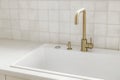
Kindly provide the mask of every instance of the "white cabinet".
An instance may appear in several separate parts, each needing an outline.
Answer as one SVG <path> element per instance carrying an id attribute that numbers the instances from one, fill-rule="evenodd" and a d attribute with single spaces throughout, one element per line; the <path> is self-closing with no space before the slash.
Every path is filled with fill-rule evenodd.
<path id="1" fill-rule="evenodd" d="M 24 77 L 20 78 L 22 77 L 11 76 L 2 74 L 0 74 L 0 80 L 52 80 L 54 79 L 41 78 L 30 78 L 30 77 L 26 79 Z"/>
<path id="2" fill-rule="evenodd" d="M 41 78 L 37 79 L 39 78 L 34 78 L 30 79 L 32 78 L 27 79 L 14 76 L 9 76 L 7 75 L 5 80 L 52 80 L 54 79 L 49 79 Z M 0 80 L 1 80 L 1 79 L 0 78 Z"/>
<path id="3" fill-rule="evenodd" d="M 1 74 L 0 75 L 0 80 L 5 80 L 5 75 Z"/>
<path id="4" fill-rule="evenodd" d="M 6 76 L 6 80 L 27 80 L 29 79 L 25 79 L 16 77 L 10 76 Z"/>

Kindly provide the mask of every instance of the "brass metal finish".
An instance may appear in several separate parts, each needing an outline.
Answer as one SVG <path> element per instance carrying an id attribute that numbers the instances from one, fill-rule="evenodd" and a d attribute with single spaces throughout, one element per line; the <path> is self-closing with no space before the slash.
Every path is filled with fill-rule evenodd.
<path id="1" fill-rule="evenodd" d="M 71 46 L 71 42 L 69 41 L 67 45 L 68 49 L 67 47 L 67 50 L 72 50 Z"/>
<path id="2" fill-rule="evenodd" d="M 86 52 L 87 52 L 89 47 L 91 50 L 93 47 L 92 38 L 90 39 L 90 43 L 87 42 L 86 35 L 86 11 L 83 7 L 82 9 L 78 10 L 75 15 L 75 24 L 77 25 L 79 20 L 79 16 L 82 11 L 83 15 L 83 31 L 81 43 L 81 51 Z"/>

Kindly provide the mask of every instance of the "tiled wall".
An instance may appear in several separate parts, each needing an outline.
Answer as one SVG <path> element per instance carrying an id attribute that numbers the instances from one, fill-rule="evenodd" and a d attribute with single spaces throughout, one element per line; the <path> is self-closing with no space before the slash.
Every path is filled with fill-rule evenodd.
<path id="1" fill-rule="evenodd" d="M 120 46 L 120 1 L 110 0 L 61 0 L 0 0 L 0 38 L 4 38 L 22 40 L 28 40 L 41 42 L 46 43 L 61 43 L 65 44 L 69 41 L 71 41 L 73 45 L 80 45 L 81 40 L 82 28 L 82 14 L 80 17 L 80 24 L 76 26 L 75 24 L 74 26 L 74 18 L 76 10 L 83 8 L 83 7 L 87 9 L 87 34 L 88 38 L 93 37 L 95 47 L 103 48 L 116 49 L 118 50 Z"/>

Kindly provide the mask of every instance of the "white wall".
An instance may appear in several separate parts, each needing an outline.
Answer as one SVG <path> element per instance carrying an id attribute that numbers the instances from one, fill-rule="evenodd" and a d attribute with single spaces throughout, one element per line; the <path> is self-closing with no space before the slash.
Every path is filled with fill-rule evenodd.
<path id="1" fill-rule="evenodd" d="M 43 42 L 56 43 L 62 43 L 66 44 L 69 41 L 71 41 L 73 45 L 80 45 L 81 39 L 82 29 L 82 25 L 81 21 L 80 24 L 76 26 L 75 24 L 74 26 L 74 18 L 76 10 L 83 8 L 83 7 L 87 9 L 87 35 L 89 39 L 90 35 L 94 40 L 95 47 L 103 48 L 116 49 L 118 50 L 120 45 L 120 1 L 118 0 L 114 1 L 114 0 L 87 0 L 0 0 L 0 38 L 4 38 L 22 40 L 27 40 Z M 80 22 L 83 16 L 79 16 L 81 17 Z"/>

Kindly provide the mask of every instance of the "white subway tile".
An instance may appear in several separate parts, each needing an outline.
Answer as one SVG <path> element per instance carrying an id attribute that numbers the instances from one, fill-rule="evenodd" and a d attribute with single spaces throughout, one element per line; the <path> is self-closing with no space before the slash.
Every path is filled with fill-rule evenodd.
<path id="1" fill-rule="evenodd" d="M 58 43 L 59 41 L 59 34 L 57 33 L 50 33 L 50 43 Z"/>
<path id="2" fill-rule="evenodd" d="M 19 30 L 14 29 L 16 30 L 14 30 L 13 28 L 12 33 L 12 38 L 16 40 L 21 40 L 21 31 Z"/>
<path id="3" fill-rule="evenodd" d="M 18 1 L 20 0 L 10 0 L 9 3 L 9 8 L 13 8 L 17 9 L 18 7 Z"/>
<path id="4" fill-rule="evenodd" d="M 107 35 L 110 36 L 115 37 L 119 37 L 120 35 L 120 25 L 108 25 L 108 31 Z"/>
<path id="5" fill-rule="evenodd" d="M 29 7 L 28 4 L 28 0 L 19 0 L 19 8 L 24 8 L 25 9 Z"/>
<path id="6" fill-rule="evenodd" d="M 35 41 L 39 42 L 40 40 L 40 32 L 32 31 L 30 33 L 30 39 L 31 41 Z"/>
<path id="7" fill-rule="evenodd" d="M 21 30 L 21 40 L 30 40 L 30 34 L 29 30 Z"/>
<path id="8" fill-rule="evenodd" d="M 120 1 L 109 1 L 108 10 L 111 11 L 120 11 Z"/>
<path id="9" fill-rule="evenodd" d="M 98 36 L 94 36 L 93 42 L 94 40 L 94 46 L 97 48 L 105 48 L 106 46 L 106 37 Z"/>
<path id="10" fill-rule="evenodd" d="M 94 31 L 94 35 L 97 36 L 106 36 L 107 34 L 107 25 L 105 24 L 95 24 Z"/>
<path id="11" fill-rule="evenodd" d="M 40 42 L 45 43 L 49 43 L 49 34 L 50 36 L 49 32 L 40 32 Z"/>
<path id="12" fill-rule="evenodd" d="M 12 30 L 13 29 L 14 31 L 14 29 L 18 30 L 22 29 L 20 27 L 20 21 L 18 20 L 11 20 L 10 22 Z"/>
<path id="13" fill-rule="evenodd" d="M 31 9 L 38 9 L 38 1 L 36 0 L 30 0 L 28 3 L 28 7 Z"/>
<path id="14" fill-rule="evenodd" d="M 28 13 L 28 19 L 31 20 L 38 20 L 39 19 L 38 16 L 38 11 L 33 9 L 31 10 L 29 10 Z"/>
<path id="15" fill-rule="evenodd" d="M 58 1 L 53 1 L 55 0 L 51 1 L 46 1 L 49 3 L 47 4 L 48 8 L 46 9 L 54 10 L 58 10 L 59 8 Z"/>
<path id="16" fill-rule="evenodd" d="M 49 8 L 48 1 L 39 0 L 38 3 L 38 9 L 45 10 L 43 9 L 48 9 Z"/>
<path id="17" fill-rule="evenodd" d="M 93 25 L 95 17 L 94 15 L 95 13 L 91 11 L 87 11 L 86 14 L 86 22 L 88 23 L 92 23 Z M 82 20 L 82 17 L 81 18 Z"/>
<path id="18" fill-rule="evenodd" d="M 28 9 L 19 9 L 19 19 L 28 19 Z"/>
<path id="19" fill-rule="evenodd" d="M 10 12 L 10 19 L 19 19 L 18 10 L 16 9 L 11 9 Z"/>
<path id="20" fill-rule="evenodd" d="M 11 29 L 1 29 L 0 34 L 0 38 L 11 39 L 12 39 L 12 33 Z"/>
<path id="21" fill-rule="evenodd" d="M 58 22 L 59 20 L 59 11 L 57 10 L 49 10 L 49 21 L 54 21 Z"/>
<path id="22" fill-rule="evenodd" d="M 5 29 L 9 29 L 7 30 L 11 29 L 11 25 L 9 20 L 0 20 L 0 28 Z"/>
<path id="23" fill-rule="evenodd" d="M 0 9 L 0 19 L 9 19 L 10 18 L 10 14 L 9 9 Z"/>
<path id="24" fill-rule="evenodd" d="M 41 21 L 39 22 L 40 26 L 40 31 L 49 31 L 49 26 L 47 25 L 49 25 L 47 21 Z"/>
<path id="25" fill-rule="evenodd" d="M 30 29 L 30 31 L 35 31 L 36 32 L 40 31 L 40 25 L 39 21 L 33 20 L 29 20 L 29 24 L 28 25 Z"/>
<path id="26" fill-rule="evenodd" d="M 114 49 L 118 50 L 119 48 L 119 38 L 117 37 L 107 37 L 106 46 L 108 49 Z"/>
<path id="27" fill-rule="evenodd" d="M 73 24 L 71 24 L 71 34 L 82 34 L 82 24 L 77 25 Z"/>
<path id="28" fill-rule="evenodd" d="M 107 22 L 107 12 L 95 12 L 95 23 L 104 24 L 108 23 Z"/>
<path id="29" fill-rule="evenodd" d="M 108 24 L 120 24 L 120 16 L 119 12 L 108 12 Z"/>
<path id="30" fill-rule="evenodd" d="M 89 11 L 94 11 L 95 9 L 95 1 L 83 1 L 83 8 L 84 8 Z"/>
<path id="31" fill-rule="evenodd" d="M 64 10 L 70 10 L 70 1 L 60 1 L 62 0 L 58 1 L 59 3 L 59 9 Z"/>
<path id="32" fill-rule="evenodd" d="M 94 33 L 94 24 L 86 24 L 86 34 L 91 35 L 95 34 Z M 81 30 L 82 30 L 82 29 L 81 28 Z"/>
<path id="33" fill-rule="evenodd" d="M 23 30 L 30 30 L 29 25 L 29 21 L 27 20 L 20 20 L 20 29 Z"/>
<path id="34" fill-rule="evenodd" d="M 60 33 L 70 33 L 70 23 L 60 23 Z"/>
<path id="35" fill-rule="evenodd" d="M 71 9 L 73 9 L 77 10 L 81 8 L 83 8 L 83 1 L 76 1 L 78 0 L 72 1 L 73 0 L 69 1 L 72 3 L 70 3 L 71 5 Z"/>
<path id="36" fill-rule="evenodd" d="M 70 22 L 70 11 L 68 10 L 60 10 L 60 22 Z"/>
<path id="37" fill-rule="evenodd" d="M 59 23 L 57 22 L 49 22 L 49 30 L 50 32 L 54 32 L 58 33 L 59 31 Z"/>
<path id="38" fill-rule="evenodd" d="M 0 7 L 3 8 L 9 8 L 9 0 L 0 0 Z"/>
<path id="39" fill-rule="evenodd" d="M 73 43 L 79 43 L 80 44 L 81 43 L 82 35 L 78 34 L 80 35 L 72 34 L 71 35 L 71 40 L 69 40 Z"/>
<path id="40" fill-rule="evenodd" d="M 82 35 L 78 34 L 80 35 L 72 34 L 71 36 L 71 40 L 70 40 L 73 45 L 76 45 L 80 46 L 81 44 Z"/>
<path id="41" fill-rule="evenodd" d="M 49 18 L 48 14 L 49 16 L 48 10 L 39 10 L 38 15 L 40 21 L 48 21 L 48 16 Z"/>
<path id="42" fill-rule="evenodd" d="M 70 34 L 60 34 L 60 43 L 65 44 L 67 44 L 68 41 L 70 41 Z"/>
<path id="43" fill-rule="evenodd" d="M 108 1 L 96 1 L 95 7 L 95 11 L 107 11 L 108 9 Z"/>

